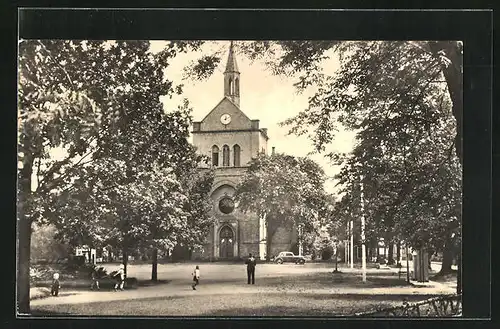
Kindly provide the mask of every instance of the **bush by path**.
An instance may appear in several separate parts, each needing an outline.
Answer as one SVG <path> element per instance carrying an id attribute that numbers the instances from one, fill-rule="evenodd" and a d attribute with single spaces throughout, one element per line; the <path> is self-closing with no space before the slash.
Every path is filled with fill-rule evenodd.
<path id="1" fill-rule="evenodd" d="M 49 288 L 43 287 L 36 287 L 34 288 L 30 288 L 30 300 L 33 300 L 43 298 L 50 296 L 51 293 Z"/>
<path id="2" fill-rule="evenodd" d="M 31 265 L 30 270 L 30 280 L 33 285 L 36 285 L 37 282 L 43 281 L 52 280 L 53 274 L 57 272 L 61 276 L 59 276 L 61 281 L 67 280 L 82 279 L 86 279 L 90 278 L 90 274 L 94 266 L 91 264 L 85 264 L 81 266 L 77 266 L 72 264 L 60 264 L 54 263 L 52 264 L 35 264 Z"/>

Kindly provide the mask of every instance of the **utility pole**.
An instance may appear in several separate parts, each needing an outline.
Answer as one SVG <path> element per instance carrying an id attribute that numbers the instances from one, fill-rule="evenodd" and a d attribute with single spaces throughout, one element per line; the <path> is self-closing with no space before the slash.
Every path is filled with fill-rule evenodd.
<path id="1" fill-rule="evenodd" d="M 363 181 L 363 177 L 361 174 L 360 179 L 360 184 L 361 213 L 361 232 L 362 254 L 362 281 L 366 283 L 366 255 L 365 234 L 365 223 L 364 208 Z"/>

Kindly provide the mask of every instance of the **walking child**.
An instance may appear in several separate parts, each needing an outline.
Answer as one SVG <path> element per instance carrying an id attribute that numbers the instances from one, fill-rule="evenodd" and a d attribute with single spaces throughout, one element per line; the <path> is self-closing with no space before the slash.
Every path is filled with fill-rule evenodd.
<path id="1" fill-rule="evenodd" d="M 192 272 L 193 280 L 192 289 L 195 290 L 196 290 L 196 286 L 199 284 L 200 272 L 199 266 L 197 265 L 193 273 Z"/>
<path id="2" fill-rule="evenodd" d="M 117 281 L 114 287 L 114 289 L 116 292 L 118 288 L 123 291 L 124 289 L 124 281 L 125 279 L 124 266 L 125 265 L 121 264 L 118 271 L 116 275 Z"/>
<path id="3" fill-rule="evenodd" d="M 51 287 L 51 295 L 54 296 L 58 296 L 59 291 L 60 287 L 59 277 L 59 273 L 54 273 L 53 278 L 52 284 Z"/>

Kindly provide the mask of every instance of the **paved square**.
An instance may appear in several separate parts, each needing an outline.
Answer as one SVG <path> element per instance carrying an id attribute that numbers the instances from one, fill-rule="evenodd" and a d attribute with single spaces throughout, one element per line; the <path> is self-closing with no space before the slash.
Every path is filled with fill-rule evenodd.
<path id="1" fill-rule="evenodd" d="M 85 315 L 198 316 L 330 316 L 347 315 L 376 308 L 401 305 L 403 300 L 414 301 L 421 300 L 441 294 L 454 293 L 453 287 L 440 284 L 431 284 L 424 287 L 407 286 L 403 278 L 399 279 L 395 270 L 382 270 L 370 269 L 368 273 L 368 282 L 362 283 L 359 269 L 342 268 L 343 274 L 336 279 L 333 278 L 331 264 L 312 263 L 304 265 L 257 264 L 256 273 L 256 285 L 246 284 L 246 267 L 242 264 L 200 263 L 201 279 L 196 291 L 191 290 L 191 273 L 196 264 L 158 264 L 158 279 L 167 281 L 161 284 L 118 292 L 106 291 L 65 290 L 64 285 L 59 297 L 35 300 L 31 302 L 33 315 Z M 128 276 L 143 280 L 150 279 L 151 265 L 128 265 Z M 110 270 L 118 265 L 107 265 Z"/>

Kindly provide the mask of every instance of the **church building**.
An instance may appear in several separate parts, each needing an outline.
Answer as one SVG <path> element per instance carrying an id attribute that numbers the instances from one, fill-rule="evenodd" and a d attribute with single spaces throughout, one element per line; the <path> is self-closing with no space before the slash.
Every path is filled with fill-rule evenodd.
<path id="1" fill-rule="evenodd" d="M 207 155 L 211 160 L 210 164 L 215 170 L 215 178 L 211 193 L 211 197 L 213 201 L 213 215 L 217 219 L 206 240 L 203 250 L 199 252 L 193 252 L 192 259 L 235 259 L 247 257 L 250 252 L 261 259 L 265 259 L 266 247 L 266 233 L 264 221 L 255 214 L 241 212 L 234 206 L 233 198 L 236 187 L 248 167 L 248 163 L 261 152 L 268 155 L 268 143 L 269 139 L 266 128 L 260 127 L 259 120 L 249 118 L 240 107 L 240 74 L 235 56 L 233 43 L 231 41 L 227 62 L 224 73 L 224 81 L 222 87 L 223 97 L 217 105 L 199 122 L 193 122 L 193 143 L 200 154 Z M 282 251 L 289 251 L 298 239 L 291 229 L 280 228 L 273 236 L 272 243 L 272 257 Z M 251 114 L 251 108 L 246 112 Z"/>

